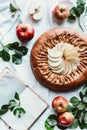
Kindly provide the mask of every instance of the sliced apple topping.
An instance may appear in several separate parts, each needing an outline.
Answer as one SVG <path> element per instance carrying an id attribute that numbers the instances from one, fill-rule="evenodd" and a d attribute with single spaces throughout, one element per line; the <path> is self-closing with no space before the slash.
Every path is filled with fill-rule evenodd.
<path id="1" fill-rule="evenodd" d="M 61 43 L 56 44 L 55 47 L 54 47 L 51 49 L 48 48 L 48 62 L 49 66 L 52 70 L 54 72 L 60 74 L 64 74 L 64 75 L 66 74 L 70 74 L 74 69 L 75 71 L 80 63 L 79 53 L 78 52 L 79 48 L 75 47 L 73 47 L 75 46 L 69 43 L 59 42 Z"/>
<path id="2" fill-rule="evenodd" d="M 34 2 L 30 5 L 29 9 L 29 13 L 32 17 L 34 20 L 40 20 L 43 16 L 43 10 L 42 5 L 40 0 Z"/>

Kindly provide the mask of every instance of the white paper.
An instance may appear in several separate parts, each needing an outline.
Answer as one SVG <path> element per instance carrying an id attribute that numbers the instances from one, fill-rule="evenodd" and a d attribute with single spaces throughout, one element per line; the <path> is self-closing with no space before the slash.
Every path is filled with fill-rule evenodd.
<path id="1" fill-rule="evenodd" d="M 3 99 L 0 102 L 0 106 L 2 106 L 4 104 L 8 104 L 9 100 L 13 99 L 14 97 L 15 92 L 18 92 L 20 95 L 21 108 L 22 106 L 26 112 L 21 118 L 18 118 L 18 116 L 14 116 L 12 112 L 10 111 L 9 111 L 5 114 L 1 116 L 1 119 L 7 123 L 5 124 L 7 124 L 14 130 L 26 130 L 31 127 L 34 123 L 39 117 L 46 109 L 48 105 L 47 104 L 47 103 L 40 98 L 34 91 L 27 86 L 22 83 L 18 78 L 6 69 L 6 71 L 5 69 L 0 77 L 0 99 Z"/>

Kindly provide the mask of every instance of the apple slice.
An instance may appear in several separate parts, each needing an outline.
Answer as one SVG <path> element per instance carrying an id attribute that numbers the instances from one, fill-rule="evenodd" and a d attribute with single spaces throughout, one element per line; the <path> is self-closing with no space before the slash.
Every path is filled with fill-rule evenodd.
<path id="1" fill-rule="evenodd" d="M 40 7 L 39 7 L 37 12 L 33 14 L 33 19 L 38 20 L 39 20 L 43 17 L 43 13 L 41 5 Z"/>
<path id="2" fill-rule="evenodd" d="M 48 64 L 52 67 L 56 67 L 60 65 L 63 61 L 61 58 L 58 62 L 53 62 L 49 60 L 48 59 Z"/>
<path id="3" fill-rule="evenodd" d="M 55 62 L 59 61 L 59 56 L 58 58 L 52 57 L 49 55 L 47 56 L 49 60 Z"/>
<path id="4" fill-rule="evenodd" d="M 52 67 L 53 70 L 56 71 L 64 67 L 63 61 L 59 66 L 55 67 Z"/>
<path id="5" fill-rule="evenodd" d="M 43 16 L 43 9 L 40 1 L 36 2 L 35 2 L 31 4 L 29 9 L 29 13 L 32 17 L 34 20 L 40 20 Z"/>
<path id="6" fill-rule="evenodd" d="M 52 49 L 48 49 L 48 55 L 50 55 L 52 57 L 57 58 L 61 56 L 62 54 L 62 53 L 54 50 L 54 48 Z"/>

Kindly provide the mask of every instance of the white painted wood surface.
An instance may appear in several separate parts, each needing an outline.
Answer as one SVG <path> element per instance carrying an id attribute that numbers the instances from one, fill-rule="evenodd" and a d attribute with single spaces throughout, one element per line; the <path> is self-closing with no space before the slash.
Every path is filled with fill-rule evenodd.
<path id="1" fill-rule="evenodd" d="M 60 95 L 65 97 L 69 100 L 71 96 L 77 95 L 78 97 L 78 94 L 81 88 L 79 88 L 73 91 L 69 92 L 54 92 L 42 86 L 35 78 L 32 72 L 30 64 L 30 55 L 31 49 L 36 40 L 41 34 L 50 29 L 54 27 L 61 27 L 59 26 L 66 27 L 70 27 L 76 29 L 80 32 L 82 32 L 81 31 L 77 23 L 77 22 L 70 24 L 66 21 L 64 23 L 60 24 L 58 24 L 56 20 L 52 18 L 52 11 L 55 5 L 56 5 L 62 1 L 66 4 L 70 5 L 69 6 L 69 7 L 73 5 L 71 4 L 75 4 L 75 0 L 42 0 L 44 9 L 44 12 L 43 19 L 40 21 L 35 22 L 30 19 L 28 12 L 29 4 L 35 0 L 16 0 L 16 1 L 18 5 L 22 10 L 21 16 L 20 16 L 22 21 L 25 22 L 32 24 L 35 30 L 35 34 L 34 38 L 30 41 L 28 43 L 26 46 L 28 47 L 29 51 L 27 55 L 28 56 L 23 57 L 23 63 L 20 65 L 15 65 L 10 62 L 6 63 L 7 62 L 3 62 L 0 58 L 0 71 L 2 71 L 5 67 L 9 67 L 24 83 L 28 85 L 38 94 L 50 105 L 50 107 L 39 119 L 32 127 L 30 130 L 45 130 L 44 123 L 45 119 L 47 118 L 49 114 L 53 113 L 52 107 L 51 106 L 51 102 L 54 97 Z M 13 21 L 15 21 L 16 17 L 13 19 L 11 18 L 11 14 L 8 8 L 9 4 L 12 0 L 0 0 L 0 40 L 12 24 Z M 2 40 L 4 44 L 7 44 L 9 42 L 18 41 L 17 37 L 16 36 L 15 29 L 19 21 L 16 21 L 14 26 L 4 38 L 3 40 Z M 86 20 L 87 22 L 87 17 L 81 16 L 81 25 L 83 26 L 85 35 L 87 35 L 87 25 Z M 0 128 L 0 130 L 5 130 L 1 128 Z M 58 130 L 58 128 L 55 128 L 55 130 Z M 6 130 L 8 129 L 6 126 Z M 80 128 L 76 129 L 79 130 L 79 129 Z M 74 3 L 71 3 L 72 2 Z"/>

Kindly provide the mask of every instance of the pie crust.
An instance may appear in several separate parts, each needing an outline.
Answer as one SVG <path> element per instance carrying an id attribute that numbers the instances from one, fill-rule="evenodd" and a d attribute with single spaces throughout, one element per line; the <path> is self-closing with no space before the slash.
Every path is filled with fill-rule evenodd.
<path id="1" fill-rule="evenodd" d="M 42 85 L 53 90 L 71 90 L 76 88 L 80 86 L 87 81 L 87 37 L 82 34 L 81 34 L 75 30 L 68 28 L 55 28 L 48 31 L 41 35 L 34 45 L 31 51 L 31 67 L 36 78 Z M 66 75 L 56 73 L 55 74 L 49 66 L 48 61 L 48 56 L 47 58 L 48 52 L 48 48 L 53 48 L 57 44 L 61 42 L 68 43 L 74 45 L 74 47 L 78 47 L 79 49 L 78 54 L 79 52 L 80 63 L 76 70 L 74 70 L 69 74 L 64 74 Z"/>

